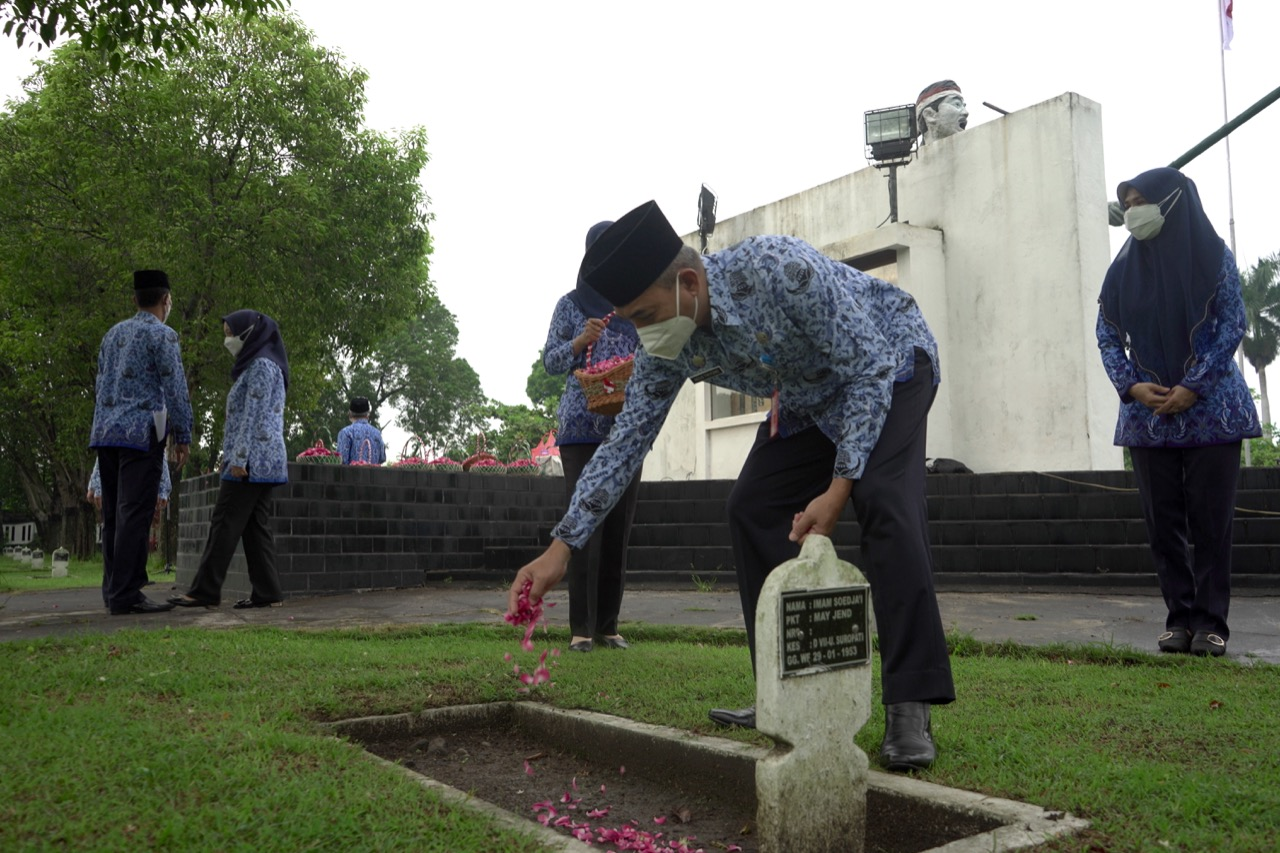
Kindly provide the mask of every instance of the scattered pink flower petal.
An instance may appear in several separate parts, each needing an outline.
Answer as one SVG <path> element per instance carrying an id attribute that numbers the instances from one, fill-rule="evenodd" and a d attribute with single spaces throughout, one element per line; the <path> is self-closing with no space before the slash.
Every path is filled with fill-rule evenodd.
<path id="1" fill-rule="evenodd" d="M 656 816 L 653 818 L 653 822 L 658 825 L 665 825 L 666 821 L 666 816 Z"/>
<path id="2" fill-rule="evenodd" d="M 524 760 L 524 767 L 526 775 L 531 776 L 531 777 L 535 775 L 533 767 L 528 760 Z"/>

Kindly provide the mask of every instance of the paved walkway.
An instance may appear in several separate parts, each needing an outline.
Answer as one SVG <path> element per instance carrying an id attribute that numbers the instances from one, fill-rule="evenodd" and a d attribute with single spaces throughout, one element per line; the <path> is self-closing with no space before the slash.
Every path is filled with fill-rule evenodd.
<path id="1" fill-rule="evenodd" d="M 444 584 L 428 587 L 289 599 L 284 607 L 235 611 L 228 600 L 221 608 L 180 609 L 156 615 L 110 616 L 102 606 L 98 589 L 84 589 L 0 594 L 0 642 L 134 628 L 200 625 L 211 628 L 229 628 L 249 624 L 317 628 L 489 621 L 498 622 L 505 607 L 505 588 Z M 1163 630 L 1164 606 L 1158 595 L 1083 593 L 942 592 L 938 595 L 946 628 L 986 641 L 1011 640 L 1022 644 L 1069 643 L 1126 646 L 1154 652 L 1156 636 Z M 623 632 L 627 621 L 713 627 L 744 627 L 736 590 L 682 591 L 636 588 L 627 591 L 623 610 Z M 1237 597 L 1232 601 L 1230 658 L 1280 664 L 1280 597 Z M 561 588 L 547 598 L 558 605 L 547 610 L 549 624 L 567 631 L 567 592 Z M 159 602 L 176 592 L 171 583 L 154 583 L 144 591 Z"/>

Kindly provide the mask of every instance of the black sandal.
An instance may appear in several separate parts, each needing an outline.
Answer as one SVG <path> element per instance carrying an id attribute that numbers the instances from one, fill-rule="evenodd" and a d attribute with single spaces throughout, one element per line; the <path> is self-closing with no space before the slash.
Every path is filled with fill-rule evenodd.
<path id="1" fill-rule="evenodd" d="M 183 594 L 170 597 L 167 600 L 170 604 L 181 607 L 218 607 L 221 602 L 199 599 L 188 594 Z"/>
<path id="2" fill-rule="evenodd" d="M 237 609 L 262 608 L 267 607 L 279 607 L 283 605 L 283 601 L 274 601 L 272 602 L 258 601 L 251 598 L 247 598 L 236 601 L 233 607 Z"/>

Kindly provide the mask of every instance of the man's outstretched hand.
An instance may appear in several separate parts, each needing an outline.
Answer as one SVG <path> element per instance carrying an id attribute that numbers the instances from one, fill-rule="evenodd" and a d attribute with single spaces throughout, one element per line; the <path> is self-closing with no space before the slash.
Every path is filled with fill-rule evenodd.
<path id="1" fill-rule="evenodd" d="M 535 604 L 561 581 L 566 573 L 571 551 L 568 545 L 557 539 L 553 539 L 551 544 L 543 554 L 521 568 L 509 588 L 507 614 L 514 617 L 519 611 L 519 596 L 526 582 L 530 582 L 529 600 L 531 604 Z"/>

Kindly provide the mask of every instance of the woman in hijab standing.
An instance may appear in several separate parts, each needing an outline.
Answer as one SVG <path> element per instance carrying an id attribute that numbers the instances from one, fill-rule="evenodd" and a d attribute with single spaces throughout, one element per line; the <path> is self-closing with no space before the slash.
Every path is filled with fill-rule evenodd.
<path id="1" fill-rule="evenodd" d="M 276 321 L 258 311 L 240 310 L 223 317 L 224 344 L 235 359 L 231 372 L 233 384 L 228 394 L 221 460 L 221 488 L 213 511 L 207 542 L 189 592 L 169 599 L 175 606 L 218 606 L 229 566 L 238 542 L 243 542 L 252 595 L 235 603 L 236 608 L 280 606 L 283 596 L 275 563 L 275 549 L 270 523 L 271 494 L 276 485 L 287 482 L 287 460 L 283 435 L 283 415 L 289 372 L 287 356 Z"/>
<path id="2" fill-rule="evenodd" d="M 543 365 L 550 375 L 569 375 L 559 406 L 557 440 L 564 471 L 567 494 L 571 498 L 582 471 L 612 428 L 614 417 L 589 412 L 586 396 L 572 371 L 585 367 L 587 346 L 593 346 L 593 362 L 635 354 L 639 339 L 633 324 L 612 316 L 613 306 L 579 279 L 574 291 L 562 296 L 555 307 L 543 355 Z M 584 549 L 574 550 L 568 567 L 571 633 L 570 651 L 591 652 L 596 639 L 609 648 L 624 649 L 629 645 L 618 632 L 618 620 L 623 596 L 629 536 L 634 515 L 641 476 L 638 471 L 623 497 L 593 535 Z M 606 221 L 592 226 L 586 237 L 587 248 L 613 223 Z"/>
<path id="3" fill-rule="evenodd" d="M 1207 219 L 1193 182 L 1175 169 L 1159 167 L 1120 184 L 1117 193 L 1131 235 L 1109 268 L 1102 287 L 1096 331 L 1104 365 L 1121 401 L 1114 443 L 1129 448 L 1145 516 L 1155 568 L 1168 611 L 1165 631 L 1157 639 L 1160 651 L 1220 656 L 1225 653 L 1228 630 L 1233 515 L 1242 440 L 1262 435 L 1252 396 L 1233 357 L 1245 331 L 1245 314 L 1235 258 Z"/>

